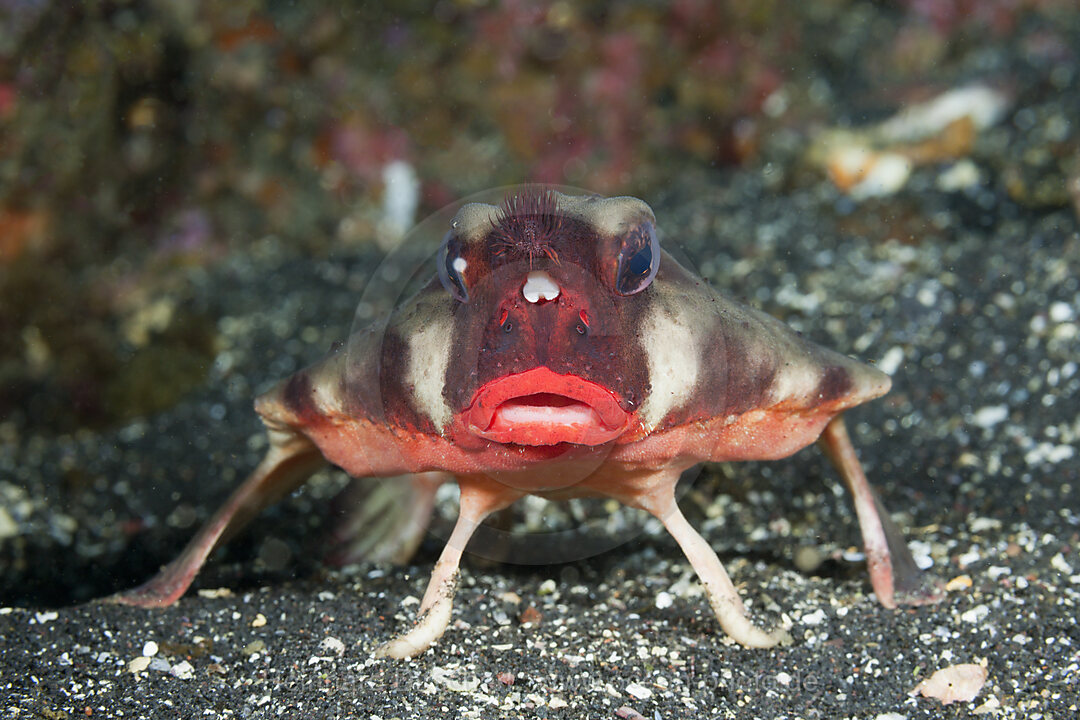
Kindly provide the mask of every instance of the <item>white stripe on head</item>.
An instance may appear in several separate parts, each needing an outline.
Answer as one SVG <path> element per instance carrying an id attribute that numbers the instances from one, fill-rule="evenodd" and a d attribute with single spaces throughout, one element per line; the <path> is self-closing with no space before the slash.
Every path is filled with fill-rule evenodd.
<path id="1" fill-rule="evenodd" d="M 669 312 L 662 302 L 654 302 L 644 323 L 641 341 L 647 360 L 649 372 L 650 392 L 641 409 L 641 414 L 647 431 L 655 428 L 669 412 L 685 403 L 693 395 L 699 372 L 699 341 L 694 331 L 694 325 L 683 311 Z"/>
<path id="2" fill-rule="evenodd" d="M 413 327 L 407 327 L 408 357 L 408 368 L 405 380 L 412 388 L 416 409 L 429 417 L 439 431 L 443 430 L 450 420 L 452 413 L 443 396 L 446 372 L 450 361 L 453 325 L 453 318 L 448 315 L 441 316 L 437 313 L 430 313 L 429 321 L 420 323 Z"/>

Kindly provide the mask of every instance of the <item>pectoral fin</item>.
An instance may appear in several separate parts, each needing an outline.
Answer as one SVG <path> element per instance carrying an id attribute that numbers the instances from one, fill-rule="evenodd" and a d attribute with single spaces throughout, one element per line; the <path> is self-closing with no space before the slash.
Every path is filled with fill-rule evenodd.
<path id="1" fill-rule="evenodd" d="M 109 597 L 107 601 L 144 607 L 162 607 L 172 604 L 184 594 L 211 552 L 249 522 L 258 513 L 304 483 L 317 470 L 326 463 L 313 443 L 302 434 L 288 427 L 277 428 L 269 427 L 270 448 L 263 460 L 247 480 L 237 488 L 178 556 L 149 581 L 135 588 Z"/>
<path id="2" fill-rule="evenodd" d="M 690 524 L 680 510 L 675 499 L 675 488 L 683 468 L 674 465 L 607 493 L 624 504 L 647 511 L 661 521 L 680 547 L 698 576 L 714 614 L 723 630 L 737 642 L 746 647 L 765 648 L 791 643 L 791 637 L 783 628 L 763 629 L 754 624 L 749 617 L 744 604 L 720 560 L 709 544 Z"/>
<path id="3" fill-rule="evenodd" d="M 384 478 L 354 478 L 334 501 L 335 510 L 340 517 L 333 530 L 331 542 L 334 546 L 329 557 L 329 563 L 340 566 L 363 562 L 388 562 L 402 564 L 408 562 L 424 538 L 435 505 L 435 494 L 441 484 L 452 479 L 452 475 L 436 472 Z"/>
<path id="4" fill-rule="evenodd" d="M 461 493 L 459 516 L 454 529 L 436 564 L 421 603 L 416 623 L 411 629 L 379 647 L 375 652 L 377 657 L 406 658 L 413 657 L 423 652 L 441 637 L 449 623 L 462 553 L 476 529 L 487 516 L 510 505 L 526 494 L 483 476 L 458 478 Z"/>
<path id="5" fill-rule="evenodd" d="M 852 495 L 861 530 L 871 583 L 880 603 L 885 607 L 894 608 L 899 604 L 916 605 L 933 603 L 942 599 L 943 593 L 937 579 L 920 571 L 912 556 L 901 532 L 886 512 L 867 481 L 841 417 L 837 415 L 825 428 L 820 438 L 819 443 L 842 477 Z"/>

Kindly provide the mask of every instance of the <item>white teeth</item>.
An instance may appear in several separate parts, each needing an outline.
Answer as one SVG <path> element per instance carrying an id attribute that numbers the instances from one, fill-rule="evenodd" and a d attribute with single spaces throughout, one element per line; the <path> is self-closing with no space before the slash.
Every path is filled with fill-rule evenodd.
<path id="1" fill-rule="evenodd" d="M 523 296 L 529 303 L 536 303 L 542 300 L 549 301 L 554 300 L 560 295 L 560 288 L 548 274 L 542 271 L 534 271 L 527 274 L 527 279 L 522 289 Z"/>

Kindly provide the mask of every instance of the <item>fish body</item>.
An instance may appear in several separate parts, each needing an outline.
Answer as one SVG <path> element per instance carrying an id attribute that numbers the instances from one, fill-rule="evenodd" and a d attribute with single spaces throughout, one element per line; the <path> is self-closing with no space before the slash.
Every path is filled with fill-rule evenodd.
<path id="1" fill-rule="evenodd" d="M 919 575 L 902 538 L 872 494 L 840 418 L 841 412 L 888 392 L 890 379 L 877 369 L 806 340 L 777 319 L 723 297 L 661 249 L 653 210 L 637 198 L 563 194 L 540 186 L 508 194 L 500 205 L 465 204 L 449 223 L 431 280 L 384 319 L 357 331 L 322 360 L 284 380 L 255 401 L 271 440 L 268 456 L 175 560 L 147 584 L 115 598 L 142 606 L 167 605 L 181 596 L 212 549 L 263 507 L 303 483 L 313 471 L 329 461 L 355 477 L 396 477 L 409 491 L 399 523 L 383 523 L 382 544 L 370 556 L 405 560 L 419 542 L 440 483 L 456 480 L 461 489 L 460 517 L 432 576 L 415 626 L 379 649 L 380 654 L 403 658 L 423 651 L 442 635 L 449 622 L 460 556 L 474 529 L 489 515 L 530 494 L 548 498 L 607 497 L 651 513 L 663 522 L 697 571 L 722 628 L 745 646 L 770 646 L 790 639 L 784 629 L 764 630 L 749 622 L 740 599 L 714 552 L 681 515 L 673 492 L 681 472 L 701 462 L 781 459 L 818 440 L 853 492 L 874 588 L 883 605 L 932 601 L 938 594 Z"/>

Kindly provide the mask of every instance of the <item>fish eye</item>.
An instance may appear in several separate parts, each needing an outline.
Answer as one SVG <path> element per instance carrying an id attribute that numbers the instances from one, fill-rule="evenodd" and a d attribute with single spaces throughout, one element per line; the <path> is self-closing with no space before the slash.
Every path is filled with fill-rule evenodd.
<path id="1" fill-rule="evenodd" d="M 615 290 L 621 295 L 628 296 L 644 290 L 652 281 L 659 267 L 660 255 L 659 243 L 653 224 L 646 222 L 631 230 L 622 240 L 622 245 L 619 251 L 616 272 Z"/>
<path id="2" fill-rule="evenodd" d="M 458 301 L 465 303 L 470 301 L 463 274 L 467 267 L 468 263 L 460 253 L 460 247 L 454 234 L 450 231 L 444 238 L 439 250 L 437 265 L 440 280 L 445 289 Z"/>

